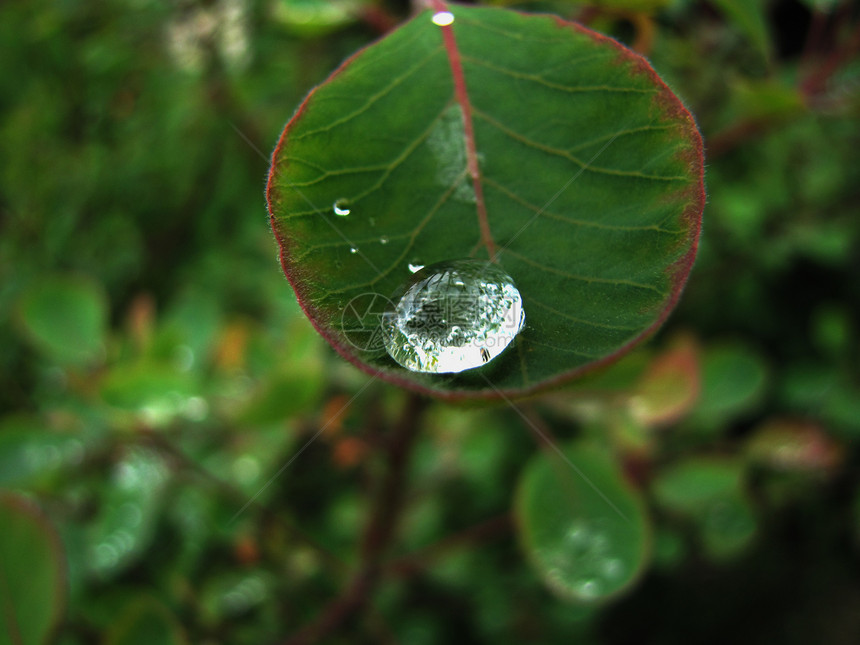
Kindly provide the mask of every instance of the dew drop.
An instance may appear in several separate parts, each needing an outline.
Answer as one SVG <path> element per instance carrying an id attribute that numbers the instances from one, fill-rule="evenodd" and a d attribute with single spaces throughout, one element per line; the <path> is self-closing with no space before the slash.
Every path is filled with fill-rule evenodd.
<path id="1" fill-rule="evenodd" d="M 394 309 L 383 315 L 382 328 L 386 349 L 395 361 L 411 371 L 431 373 L 455 373 L 482 366 L 500 354 L 522 329 L 524 321 L 521 296 L 510 276 L 497 266 L 485 261 L 466 259 L 436 264 L 417 270 Z"/>
<path id="2" fill-rule="evenodd" d="M 381 236 L 379 242 L 384 245 L 388 243 L 389 242 L 389 238 L 386 236 Z"/>
<path id="3" fill-rule="evenodd" d="M 350 209 L 345 199 L 339 199 L 334 202 L 333 207 L 333 212 L 339 216 L 344 217 L 350 214 Z"/>
<path id="4" fill-rule="evenodd" d="M 408 266 L 409 271 L 414 274 L 424 268 L 424 265 L 415 263 L 409 263 Z"/>
<path id="5" fill-rule="evenodd" d="M 577 588 L 579 595 L 586 599 L 594 599 L 600 594 L 601 588 L 598 581 L 591 579 L 579 581 Z"/>
<path id="6" fill-rule="evenodd" d="M 350 253 L 352 254 L 356 254 L 358 251 L 359 250 L 355 247 L 351 247 L 350 249 Z"/>
<path id="7" fill-rule="evenodd" d="M 438 26 L 447 26 L 453 23 L 455 18 L 451 12 L 445 11 L 435 12 L 432 18 L 432 22 Z"/>

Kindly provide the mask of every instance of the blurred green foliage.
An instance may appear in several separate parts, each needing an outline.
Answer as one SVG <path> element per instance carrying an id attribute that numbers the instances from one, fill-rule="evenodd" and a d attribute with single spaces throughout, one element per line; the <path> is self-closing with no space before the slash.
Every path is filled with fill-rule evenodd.
<path id="1" fill-rule="evenodd" d="M 384 449 L 407 396 L 356 372 L 333 354 L 306 321 L 277 265 L 262 194 L 269 150 L 302 96 L 349 54 L 407 16 L 408 2 L 297 0 L 177 2 L 146 0 L 14 0 L 0 4 L 0 487 L 0 599 L 0 643 L 284 643 L 343 594 L 365 553 L 361 545 L 388 460 Z M 535 401 L 472 410 L 432 404 L 421 419 L 405 482 L 405 500 L 375 586 L 362 610 L 320 641 L 338 643 L 550 643 L 705 642 L 856 643 L 860 638 L 858 556 L 860 545 L 860 218 L 860 64 L 857 57 L 858 10 L 848 2 L 559 1 L 495 2 L 489 3 L 551 12 L 585 21 L 641 50 L 698 117 L 707 144 L 709 197 L 699 258 L 679 308 L 654 342 L 602 373 Z M 642 529 L 627 535 L 642 569 L 619 596 L 555 594 L 535 556 L 534 534 L 580 508 L 601 509 L 582 481 L 568 491 L 580 504 L 556 511 L 547 460 L 531 436 L 536 419 L 578 465 L 642 512 Z M 536 503 L 511 510 L 516 490 Z M 594 522 L 618 520 L 609 504 Z"/>

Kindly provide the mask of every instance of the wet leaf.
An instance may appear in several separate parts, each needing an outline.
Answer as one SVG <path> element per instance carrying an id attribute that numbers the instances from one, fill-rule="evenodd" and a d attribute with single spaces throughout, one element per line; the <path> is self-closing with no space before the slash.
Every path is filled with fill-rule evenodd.
<path id="1" fill-rule="evenodd" d="M 114 465 L 112 486 L 106 490 L 100 509 L 90 528 L 88 562 L 90 572 L 101 578 L 108 578 L 125 569 L 137 560 L 151 541 L 162 508 L 169 472 L 167 464 L 159 454 L 148 448 L 134 447 L 127 450 L 122 459 Z"/>
<path id="2" fill-rule="evenodd" d="M 20 300 L 18 312 L 21 325 L 27 337 L 33 345 L 50 359 L 62 364 L 81 366 L 95 362 L 102 355 L 108 308 L 105 295 L 95 284 L 83 279 L 56 276 L 47 278 L 31 287 Z"/>
<path id="3" fill-rule="evenodd" d="M 66 591 L 64 558 L 59 538 L 54 528 L 35 506 L 21 496 L 0 492 L 0 581 L 0 645 L 39 645 L 48 643 L 56 630 L 65 605 Z"/>
<path id="4" fill-rule="evenodd" d="M 58 472 L 78 465 L 83 461 L 87 447 L 82 437 L 72 433 L 52 432 L 41 419 L 23 416 L 19 417 L 7 417 L 0 420 L 0 486 L 31 486 Z"/>
<path id="5" fill-rule="evenodd" d="M 584 443 L 573 443 L 564 448 L 565 459 L 554 453 L 542 453 L 529 464 L 519 483 L 515 507 L 521 542 L 531 562 L 548 586 L 562 596 L 582 602 L 601 602 L 616 595 L 633 583 L 643 571 L 650 552 L 650 523 L 639 495 L 628 484 L 610 455 L 598 448 Z"/>
<path id="6" fill-rule="evenodd" d="M 282 134 L 270 175 L 268 197 L 273 229 L 280 244 L 283 266 L 308 317 L 339 353 L 367 371 L 404 386 L 446 397 L 497 397 L 496 388 L 515 394 L 542 389 L 615 358 L 652 332 L 674 306 L 694 258 L 703 201 L 701 142 L 692 117 L 642 58 L 603 36 L 553 17 L 451 5 L 454 25 L 439 28 L 426 11 L 353 57 L 308 97 Z M 410 267 L 467 258 L 495 258 L 513 279 L 523 298 L 527 324 L 511 348 L 483 367 L 450 376 L 418 374 L 397 366 L 385 353 L 376 330 L 386 302 L 411 275 Z M 449 58 L 462 60 L 464 84 L 456 81 Z M 445 38 L 452 33 L 457 44 L 446 51 Z M 467 136 L 466 122 L 474 126 L 474 137 Z"/>

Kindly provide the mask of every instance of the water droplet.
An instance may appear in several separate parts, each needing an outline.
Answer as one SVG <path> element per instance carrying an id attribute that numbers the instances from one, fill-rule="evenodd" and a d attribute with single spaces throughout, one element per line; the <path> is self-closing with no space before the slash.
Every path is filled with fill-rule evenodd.
<path id="1" fill-rule="evenodd" d="M 370 225 L 373 227 L 376 225 L 376 221 L 374 217 L 370 217 L 369 220 Z"/>
<path id="2" fill-rule="evenodd" d="M 388 243 L 389 242 L 389 238 L 386 236 L 381 236 L 379 242 L 384 245 Z"/>
<path id="3" fill-rule="evenodd" d="M 356 254 L 358 251 L 359 250 L 355 247 L 351 247 L 350 249 L 350 253 L 352 254 Z"/>
<path id="4" fill-rule="evenodd" d="M 602 564 L 602 572 L 606 578 L 613 580 L 617 580 L 623 575 L 624 569 L 622 561 L 616 558 L 612 558 L 605 560 Z"/>
<path id="5" fill-rule="evenodd" d="M 415 273 L 419 271 L 424 268 L 424 264 L 418 264 L 408 263 L 408 268 L 411 273 Z"/>
<path id="6" fill-rule="evenodd" d="M 522 329 L 524 320 L 521 296 L 510 276 L 497 266 L 484 261 L 468 259 L 435 264 L 416 272 L 394 309 L 383 314 L 382 329 L 387 351 L 401 365 L 412 371 L 432 373 L 455 373 L 482 366 L 500 354 Z"/>
<path id="7" fill-rule="evenodd" d="M 589 579 L 578 582 L 577 589 L 580 596 L 587 599 L 592 599 L 597 597 L 601 590 L 600 585 L 597 580 Z"/>
<path id="8" fill-rule="evenodd" d="M 334 202 L 333 207 L 333 212 L 339 216 L 344 217 L 350 214 L 350 209 L 346 200 L 342 199 L 339 199 Z"/>
<path id="9" fill-rule="evenodd" d="M 454 22 L 454 16 L 451 12 L 445 11 L 435 12 L 432 18 L 432 22 L 439 26 L 448 26 Z"/>

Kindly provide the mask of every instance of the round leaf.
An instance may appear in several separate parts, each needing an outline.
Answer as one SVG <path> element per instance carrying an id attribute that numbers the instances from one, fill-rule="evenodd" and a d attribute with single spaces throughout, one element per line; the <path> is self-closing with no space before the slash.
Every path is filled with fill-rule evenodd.
<path id="1" fill-rule="evenodd" d="M 650 548 L 650 524 L 640 497 L 625 480 L 609 454 L 587 444 L 572 444 L 564 449 L 564 457 L 551 453 L 540 454 L 526 469 L 519 484 L 515 508 L 523 546 L 534 566 L 548 585 L 562 596 L 585 602 L 597 602 L 613 596 L 631 585 L 642 573 Z"/>
<path id="2" fill-rule="evenodd" d="M 54 529 L 37 509 L 24 498 L 4 493 L 0 497 L 0 598 L 0 645 L 38 645 L 48 643 L 57 628 L 65 603 L 65 565 L 59 538 Z"/>
<path id="3" fill-rule="evenodd" d="M 508 10 L 451 6 L 453 24 L 439 27 L 426 11 L 351 58 L 309 96 L 285 129 L 273 158 L 267 193 L 272 226 L 279 243 L 283 267 L 309 319 L 338 352 L 368 372 L 412 389 L 450 398 L 497 397 L 499 389 L 516 395 L 541 389 L 612 360 L 657 329 L 676 302 L 694 259 L 704 198 L 701 140 L 691 115 L 642 58 L 611 39 L 554 17 L 522 14 Z M 418 374 L 397 366 L 375 342 L 358 342 L 347 332 L 379 324 L 379 306 L 409 279 L 411 267 L 470 257 L 491 258 L 512 277 L 523 297 L 527 323 L 514 345 L 484 367 L 446 376 Z"/>
<path id="4" fill-rule="evenodd" d="M 48 357 L 62 364 L 83 365 L 90 363 L 99 357 L 103 349 L 108 307 L 105 295 L 98 287 L 88 281 L 58 276 L 47 279 L 32 286 L 24 295 L 19 305 L 19 320 L 28 338 L 34 346 Z"/>
<path id="5" fill-rule="evenodd" d="M 653 491 L 657 502 L 666 509 L 692 519 L 698 526 L 705 551 L 714 559 L 729 558 L 742 552 L 754 538 L 757 528 L 756 519 L 749 501 L 743 489 L 743 464 L 739 461 L 694 458 L 666 468 L 654 482 Z"/>

